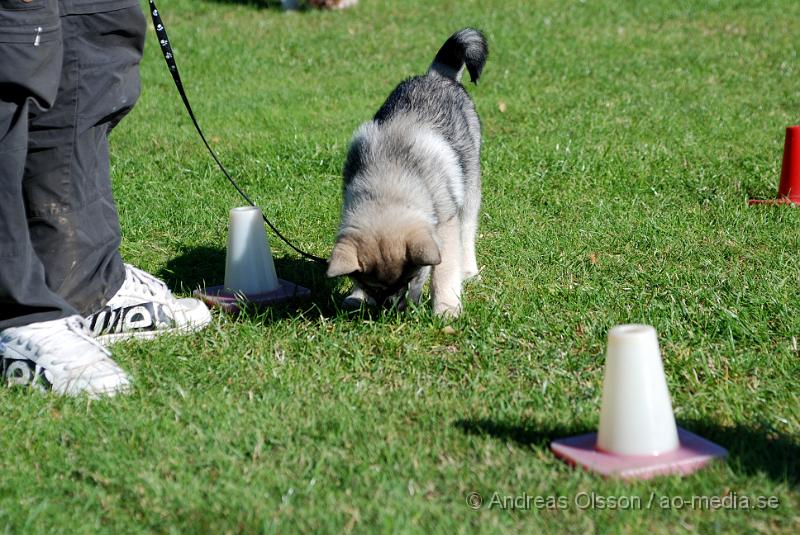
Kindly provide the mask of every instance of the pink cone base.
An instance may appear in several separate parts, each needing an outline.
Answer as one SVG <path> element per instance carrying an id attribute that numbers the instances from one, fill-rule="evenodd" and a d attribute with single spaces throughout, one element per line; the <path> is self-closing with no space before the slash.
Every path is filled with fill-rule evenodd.
<path id="1" fill-rule="evenodd" d="M 555 455 L 570 464 L 579 466 L 607 477 L 618 477 L 624 479 L 649 479 L 657 475 L 674 474 L 687 475 L 698 470 L 714 459 L 727 457 L 727 450 L 701 437 L 679 427 L 678 434 L 680 445 L 676 450 L 653 456 L 638 456 L 622 455 L 601 451 L 596 448 L 597 434 L 593 433 L 558 440 L 551 442 L 551 448 Z"/>
<path id="2" fill-rule="evenodd" d="M 210 306 L 219 308 L 227 312 L 239 312 L 243 307 L 250 306 L 262 308 L 293 300 L 309 298 L 311 291 L 306 288 L 278 278 L 279 288 L 271 292 L 245 295 L 228 291 L 222 286 L 217 286 L 195 290 L 192 294 Z"/>

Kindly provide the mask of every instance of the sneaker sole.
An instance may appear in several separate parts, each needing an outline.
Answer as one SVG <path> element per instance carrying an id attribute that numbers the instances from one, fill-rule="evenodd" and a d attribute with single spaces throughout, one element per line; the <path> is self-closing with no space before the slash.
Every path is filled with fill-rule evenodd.
<path id="1" fill-rule="evenodd" d="M 117 333 L 113 333 L 96 336 L 96 340 L 106 345 L 129 340 L 151 340 L 166 335 L 186 335 L 198 332 L 208 326 L 212 320 L 210 317 L 200 322 L 185 326 L 158 330 Z"/>

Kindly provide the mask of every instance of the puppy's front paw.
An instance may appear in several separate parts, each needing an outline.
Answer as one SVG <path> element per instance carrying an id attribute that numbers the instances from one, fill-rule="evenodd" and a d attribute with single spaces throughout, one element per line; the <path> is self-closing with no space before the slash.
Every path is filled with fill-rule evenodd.
<path id="1" fill-rule="evenodd" d="M 375 306 L 376 302 L 365 292 L 361 288 L 357 288 L 342 301 L 342 308 L 346 310 L 357 310 L 365 306 Z"/>
<path id="2" fill-rule="evenodd" d="M 464 282 L 474 280 L 480 280 L 480 275 L 479 270 L 475 269 L 476 270 L 471 270 L 463 272 L 463 280 Z"/>
<path id="3" fill-rule="evenodd" d="M 474 277 L 479 277 L 479 271 L 480 271 L 473 253 L 471 255 L 465 251 L 465 255 L 468 259 L 463 262 L 462 267 L 462 280 L 465 281 Z"/>
<path id="4" fill-rule="evenodd" d="M 460 303 L 454 303 L 438 302 L 434 304 L 434 314 L 447 318 L 455 318 L 459 316 L 461 311 Z"/>

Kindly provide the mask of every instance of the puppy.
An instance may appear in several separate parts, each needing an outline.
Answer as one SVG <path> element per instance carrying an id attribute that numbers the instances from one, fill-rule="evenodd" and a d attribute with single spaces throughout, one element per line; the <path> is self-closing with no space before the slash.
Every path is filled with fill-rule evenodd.
<path id="1" fill-rule="evenodd" d="M 341 223 L 327 270 L 327 277 L 349 275 L 354 282 L 354 289 L 343 305 L 350 307 L 364 303 L 405 307 L 406 297 L 418 304 L 426 281 L 430 275 L 434 313 L 454 317 L 460 314 L 462 282 L 478 273 L 475 248 L 480 202 L 480 122 L 472 102 L 460 81 L 465 66 L 473 83 L 477 83 L 488 55 L 487 39 L 478 30 L 467 28 L 452 35 L 440 49 L 426 74 L 408 79 L 395 88 L 373 118 L 358 129 L 351 142 L 343 171 L 344 181 Z"/>

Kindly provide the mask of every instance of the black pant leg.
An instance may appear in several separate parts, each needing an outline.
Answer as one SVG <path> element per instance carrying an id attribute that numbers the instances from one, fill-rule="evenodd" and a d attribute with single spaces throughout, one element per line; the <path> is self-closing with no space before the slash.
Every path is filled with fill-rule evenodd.
<path id="1" fill-rule="evenodd" d="M 108 144 L 108 133 L 132 108 L 139 95 L 140 85 L 138 68 L 144 46 L 145 20 L 137 1 L 76 2 L 62 4 L 61 26 L 63 31 L 64 53 L 58 99 L 51 110 L 31 113 L 31 127 L 24 185 L 31 239 L 38 255 L 44 265 L 48 285 L 85 316 L 99 309 L 117 291 L 124 281 L 124 268 L 119 252 L 120 226 L 111 190 Z"/>
<path id="2" fill-rule="evenodd" d="M 15 0 L 0 0 L 0 329 L 56 319 L 76 314 L 76 310 L 46 285 L 45 270 L 35 251 L 30 238 L 23 191 L 23 176 L 28 150 L 29 125 L 28 116 L 30 108 L 49 109 L 56 99 L 62 59 L 62 47 L 58 5 L 56 0 L 33 0 L 26 2 Z"/>

